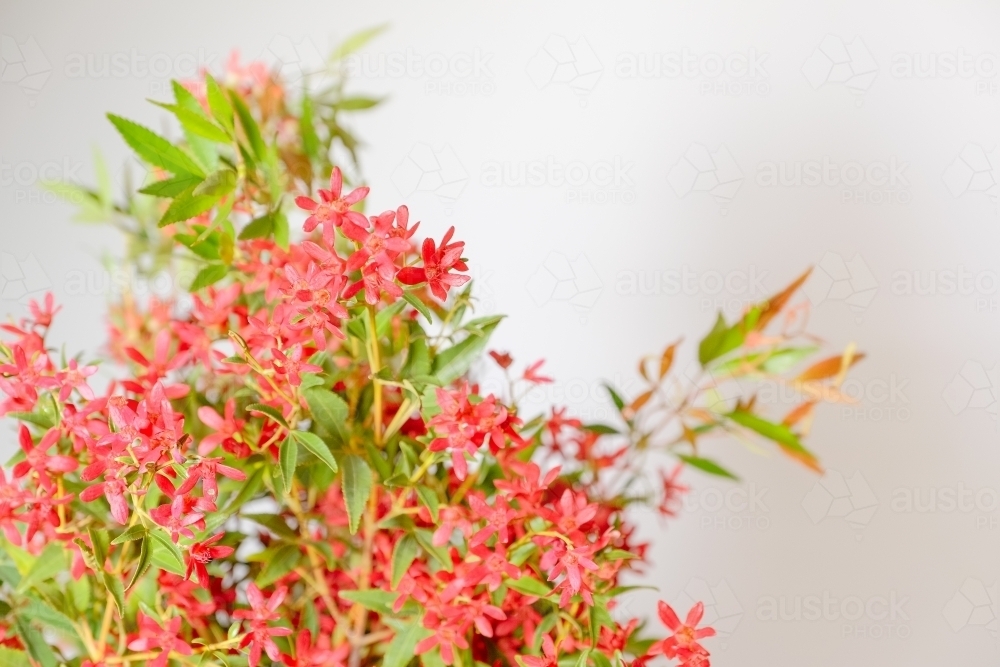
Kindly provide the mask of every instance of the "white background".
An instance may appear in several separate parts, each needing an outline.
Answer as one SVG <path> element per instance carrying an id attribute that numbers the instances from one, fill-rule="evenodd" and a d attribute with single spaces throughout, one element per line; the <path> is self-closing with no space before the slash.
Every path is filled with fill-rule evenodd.
<path id="1" fill-rule="evenodd" d="M 808 286 L 813 329 L 834 347 L 854 341 L 870 356 L 853 372 L 858 405 L 822 409 L 809 442 L 831 472 L 822 480 L 779 457 L 720 441 L 711 451 L 746 480 L 731 486 L 689 472 L 693 498 L 682 518 L 664 525 L 651 515 L 640 517 L 644 534 L 655 541 L 647 581 L 661 590 L 628 598 L 626 612 L 648 615 L 657 596 L 684 608 L 692 597 L 706 600 L 723 636 L 707 643 L 720 667 L 996 664 L 1000 529 L 1000 445 L 996 429 L 999 307 L 997 185 L 1000 174 L 1000 42 L 996 4 L 965 2 L 758 2 L 343 3 L 179 2 L 139 7 L 136 3 L 6 3 L 0 11 L 4 73 L 0 92 L 0 214 L 4 312 L 22 315 L 25 294 L 52 289 L 64 307 L 54 342 L 97 352 L 108 294 L 99 258 L 119 242 L 112 230 L 72 223 L 70 207 L 46 199 L 32 174 L 54 161 L 58 176 L 92 181 L 91 148 L 98 145 L 111 165 L 121 165 L 127 152 L 103 114 L 109 110 L 161 129 L 166 117 L 143 99 L 164 99 L 169 77 L 189 75 L 192 61 L 220 69 L 229 50 L 284 63 L 290 74 L 356 30 L 389 21 L 391 28 L 365 49 L 353 89 L 389 100 L 356 122 L 374 210 L 406 203 L 434 237 L 453 224 L 465 241 L 484 310 L 509 314 L 495 341 L 523 363 L 542 357 L 559 382 L 538 402 L 561 401 L 586 418 L 607 418 L 609 406 L 596 389 L 603 378 L 635 392 L 635 360 L 684 335 L 687 363 L 721 303 L 732 317 L 747 302 L 779 289 L 809 265 L 821 264 Z M 595 174 L 572 186 L 555 174 L 534 185 L 490 181 L 496 169 L 538 162 Z M 767 171 L 823 161 L 834 166 L 821 184 L 766 184 Z M 630 274 L 649 282 L 656 273 L 689 272 L 692 288 L 627 294 Z M 73 71 L 71 64 L 124 54 L 131 63 L 119 75 Z M 67 294 L 69 281 L 83 275 L 97 287 Z M 686 72 L 669 69 L 670 57 L 694 59 Z M 402 54 L 411 64 L 396 72 L 387 63 Z M 908 289 L 903 277 L 915 275 L 927 290 Z M 634 77 L 622 67 L 633 56 L 641 69 Z M 758 64 L 751 73 L 738 68 L 753 53 Z M 13 451 L 12 431 L 4 431 L 4 456 Z M 906 495 L 916 495 L 922 511 L 905 507 Z M 818 620 L 809 613 L 812 597 L 820 601 Z M 859 165 L 871 178 L 852 183 Z M 896 164 L 894 183 L 880 167 Z M 757 289 L 740 280 L 753 272 Z M 785 611 L 769 621 L 773 604 Z"/>

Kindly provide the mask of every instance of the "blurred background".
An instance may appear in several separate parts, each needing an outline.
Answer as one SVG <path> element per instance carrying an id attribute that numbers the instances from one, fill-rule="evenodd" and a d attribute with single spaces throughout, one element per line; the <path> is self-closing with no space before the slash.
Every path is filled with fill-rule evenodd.
<path id="1" fill-rule="evenodd" d="M 28 301 L 52 290 L 63 309 L 54 329 L 55 344 L 97 355 L 105 334 L 104 307 L 129 278 L 109 274 L 100 260 L 123 252 L 115 230 L 70 221 L 74 209 L 40 186 L 47 179 L 94 182 L 92 151 L 99 146 L 116 182 L 125 184 L 126 148 L 103 114 L 110 110 L 162 131 L 168 114 L 144 100 L 169 98 L 169 80 L 224 66 L 230 50 L 271 63 L 292 82 L 317 73 L 331 48 L 360 29 L 387 23 L 389 28 L 352 58 L 350 90 L 386 101 L 353 121 L 373 211 L 406 204 L 434 238 L 453 224 L 466 246 L 482 311 L 509 314 L 493 341 L 523 364 L 542 357 L 556 381 L 528 397 L 529 409 L 564 403 L 580 418 L 610 421 L 613 412 L 599 384 L 608 379 L 633 397 L 638 391 L 636 360 L 683 336 L 687 363 L 720 308 L 730 317 L 815 266 L 803 296 L 812 309 L 811 328 L 835 349 L 854 341 L 868 356 L 844 386 L 856 403 L 821 408 L 809 442 L 828 470 L 820 477 L 770 453 L 719 440 L 710 453 L 742 476 L 736 484 L 686 472 L 690 491 L 681 517 L 664 524 L 653 514 L 636 517 L 652 546 L 646 582 L 660 590 L 627 594 L 618 615 L 649 615 L 658 596 L 682 607 L 702 599 L 720 636 L 707 644 L 717 666 L 809 665 L 822 666 L 997 664 L 1000 566 L 1000 440 L 996 424 L 1000 382 L 1000 113 L 1000 5 L 983 2 L 709 2 L 295 2 L 176 2 L 155 7 L 125 2 L 5 2 L 0 16 L 0 311 L 21 317 Z M 783 414 L 794 401 L 773 386 L 758 399 Z M 5 424 L 0 441 L 4 461 L 14 450 L 13 428 Z"/>

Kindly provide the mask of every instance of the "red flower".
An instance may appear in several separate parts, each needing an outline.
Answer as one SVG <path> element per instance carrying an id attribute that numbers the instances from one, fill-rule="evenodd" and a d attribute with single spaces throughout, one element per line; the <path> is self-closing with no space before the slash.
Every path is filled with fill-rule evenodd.
<path id="1" fill-rule="evenodd" d="M 310 233 L 321 224 L 324 241 L 331 249 L 334 245 L 333 227 L 340 227 L 347 237 L 359 241 L 364 239 L 367 222 L 363 214 L 350 210 L 350 207 L 363 200 L 369 192 L 369 187 L 360 187 L 342 197 L 343 180 L 341 170 L 335 166 L 330 175 L 330 190 L 318 189 L 319 202 L 304 196 L 296 197 L 295 204 L 311 214 L 304 223 L 303 230 Z"/>
<path id="2" fill-rule="evenodd" d="M 523 374 L 523 380 L 537 384 L 550 383 L 554 381 L 552 378 L 540 375 L 537 372 L 545 362 L 544 359 L 535 362 L 526 368 Z"/>
<path id="3" fill-rule="evenodd" d="M 223 458 L 206 458 L 191 466 L 188 470 L 188 479 L 177 489 L 177 493 L 182 495 L 186 494 L 194 487 L 198 480 L 202 479 L 202 488 L 205 496 L 213 502 L 218 498 L 218 489 L 217 476 L 220 475 L 238 481 L 243 481 L 247 479 L 246 474 L 239 470 L 222 464 Z"/>
<path id="4" fill-rule="evenodd" d="M 170 504 L 164 504 L 150 510 L 149 514 L 158 524 L 168 529 L 170 533 L 172 541 L 176 543 L 180 535 L 194 540 L 194 534 L 190 527 L 203 521 L 203 513 L 189 512 L 185 505 L 185 496 L 177 495 Z"/>
<path id="5" fill-rule="evenodd" d="M 203 586 L 207 588 L 209 584 L 209 577 L 206 566 L 208 562 L 217 558 L 226 558 L 234 552 L 233 547 L 223 546 L 212 546 L 224 537 L 224 533 L 220 533 L 202 542 L 197 542 L 191 545 L 187 558 L 187 567 L 184 579 L 189 579 L 194 571 L 198 582 Z"/>
<path id="6" fill-rule="evenodd" d="M 301 372 L 316 373 L 320 373 L 323 369 L 317 365 L 301 362 L 300 359 L 302 351 L 300 346 L 293 349 L 291 354 L 287 356 L 275 347 L 271 349 L 273 357 L 272 364 L 277 375 L 287 377 L 287 381 L 294 386 L 299 386 L 301 383 Z"/>
<path id="7" fill-rule="evenodd" d="M 440 655 L 445 664 L 451 665 L 454 661 L 454 648 L 468 649 L 469 645 L 464 635 L 468 626 L 468 622 L 463 622 L 454 616 L 446 619 L 442 619 L 431 611 L 425 615 L 424 625 L 433 630 L 434 634 L 424 639 L 417 644 L 414 650 L 415 654 L 420 655 L 432 649 L 436 646 L 440 646 Z"/>
<path id="8" fill-rule="evenodd" d="M 65 403 L 70 396 L 74 387 L 86 400 L 94 400 L 95 396 L 93 391 L 87 383 L 87 378 L 97 372 L 98 368 L 92 365 L 88 366 L 80 367 L 75 359 L 71 359 L 68 363 L 68 367 L 57 373 L 56 378 L 60 386 L 59 400 Z"/>
<path id="9" fill-rule="evenodd" d="M 410 244 L 407 239 L 393 234 L 393 223 L 396 217 L 396 213 L 392 211 L 387 211 L 377 216 L 371 217 L 372 228 L 361 242 L 361 246 L 349 258 L 346 265 L 347 271 L 355 271 L 361 269 L 370 261 L 378 266 L 387 268 L 391 274 L 395 273 L 393 263 L 398 256 L 409 249 Z"/>
<path id="10" fill-rule="evenodd" d="M 498 352 L 490 349 L 489 354 L 501 368 L 506 369 L 514 362 L 510 354 L 506 352 Z"/>
<path id="11" fill-rule="evenodd" d="M 224 417 L 219 415 L 217 411 L 211 407 L 207 406 L 200 407 L 197 412 L 198 416 L 204 424 L 216 432 L 205 437 L 199 445 L 198 452 L 203 456 L 209 454 L 219 445 L 231 440 L 242 442 L 242 433 L 246 420 L 235 418 L 235 402 L 232 398 L 225 403 Z"/>
<path id="12" fill-rule="evenodd" d="M 665 626 L 675 634 L 653 645 L 648 652 L 652 655 L 662 654 L 669 658 L 679 658 L 682 664 L 692 667 L 708 667 L 708 652 L 699 644 L 697 640 L 716 635 L 715 631 L 712 627 L 697 628 L 704 614 L 704 608 L 703 603 L 699 602 L 693 606 L 682 624 L 672 607 L 660 600 L 657 608 L 659 617 Z"/>
<path id="13" fill-rule="evenodd" d="M 571 490 L 565 489 L 562 494 L 557 505 L 557 510 L 548 509 L 544 511 L 545 518 L 554 524 L 556 529 L 576 541 L 581 534 L 581 528 L 595 518 L 599 506 L 595 503 L 588 503 L 585 493 L 574 494 Z"/>
<path id="14" fill-rule="evenodd" d="M 128 523 L 129 512 L 126 498 L 127 486 L 122 480 L 105 472 L 105 481 L 91 486 L 83 490 L 80 494 L 81 501 L 90 502 L 103 495 L 109 503 L 112 516 L 118 523 L 124 525 Z"/>
<path id="15" fill-rule="evenodd" d="M 376 264 L 367 264 L 362 271 L 362 278 L 346 288 L 343 293 L 343 298 L 348 299 L 363 290 L 365 294 L 365 301 L 370 305 L 376 305 L 380 300 L 383 292 L 393 300 L 402 296 L 404 291 L 393 281 L 395 270 L 392 266 L 387 266 Z"/>
<path id="16" fill-rule="evenodd" d="M 25 425 L 21 423 L 19 433 L 19 441 L 26 458 L 14 466 L 13 471 L 14 478 L 22 478 L 32 470 L 37 474 L 39 481 L 44 488 L 51 491 L 56 487 L 48 472 L 62 473 L 69 472 L 77 469 L 78 463 L 76 459 L 63 455 L 51 455 L 46 451 L 59 440 L 60 430 L 56 428 L 50 429 L 35 447 L 30 432 Z"/>
<path id="17" fill-rule="evenodd" d="M 469 269 L 461 257 L 464 247 L 464 242 L 449 243 L 455 228 L 450 227 L 438 248 L 432 239 L 425 239 L 421 248 L 423 267 L 405 267 L 398 272 L 397 277 L 402 284 L 415 285 L 426 282 L 434 295 L 442 301 L 447 298 L 447 293 L 450 288 L 463 285 L 471 278 L 465 275 L 447 273 L 453 268 L 463 272 Z"/>
<path id="18" fill-rule="evenodd" d="M 586 545 L 581 546 L 567 547 L 563 541 L 559 540 L 553 544 L 552 548 L 543 555 L 540 564 L 544 570 L 548 570 L 548 581 L 555 581 L 561 574 L 565 574 L 568 585 L 567 592 L 574 594 L 579 593 L 583 587 L 584 572 L 596 572 L 599 568 L 592 559 L 595 547 Z"/>
<path id="19" fill-rule="evenodd" d="M 465 577 L 468 584 L 474 586 L 484 582 L 488 587 L 491 592 L 497 590 L 500 586 L 504 575 L 512 579 L 519 579 L 520 572 L 519 568 L 508 561 L 505 546 L 498 543 L 493 550 L 482 545 L 470 547 L 470 553 L 481 560 Z"/>
<path id="20" fill-rule="evenodd" d="M 256 585 L 251 582 L 246 590 L 250 609 L 237 609 L 233 614 L 234 618 L 248 620 L 250 624 L 250 631 L 240 643 L 240 648 L 250 645 L 249 667 L 257 667 L 263 651 L 274 661 L 280 660 L 280 651 L 272 639 L 277 636 L 286 636 L 292 634 L 292 629 L 283 627 L 270 627 L 269 623 L 282 619 L 277 611 L 288 591 L 283 587 L 277 589 L 267 601 Z"/>
<path id="21" fill-rule="evenodd" d="M 506 544 L 509 538 L 508 533 L 508 526 L 516 514 L 510 507 L 506 499 L 502 496 L 497 496 L 492 506 L 488 505 L 478 494 L 469 496 L 469 503 L 476 519 L 485 520 L 486 525 L 473 535 L 468 542 L 471 548 L 482 544 L 495 534 L 499 544 Z"/>
<path id="22" fill-rule="evenodd" d="M 678 505 L 681 501 L 681 496 L 689 490 L 687 486 L 680 484 L 677 480 L 683 469 L 683 464 L 677 464 L 669 474 L 660 471 L 662 487 L 662 497 L 657 509 L 663 517 L 675 517 L 679 508 Z"/>
<path id="23" fill-rule="evenodd" d="M 523 656 L 522 659 L 527 667 L 558 667 L 558 658 L 553 641 L 549 635 L 545 635 L 542 640 L 543 656 Z"/>
<path id="24" fill-rule="evenodd" d="M 329 638 L 322 635 L 318 636 L 316 644 L 312 644 L 312 634 L 309 629 L 304 629 L 297 635 L 295 647 L 295 656 L 282 656 L 282 661 L 290 667 L 343 667 L 350 652 L 350 645 L 346 642 L 334 649 L 329 648 Z"/>
<path id="25" fill-rule="evenodd" d="M 166 667 L 170 651 L 185 655 L 192 655 L 192 648 L 178 637 L 181 629 L 182 620 L 181 616 L 175 616 L 167 622 L 166 627 L 162 627 L 141 611 L 138 614 L 139 637 L 129 642 L 128 648 L 134 651 L 160 651 L 155 658 L 148 663 L 149 667 Z"/>

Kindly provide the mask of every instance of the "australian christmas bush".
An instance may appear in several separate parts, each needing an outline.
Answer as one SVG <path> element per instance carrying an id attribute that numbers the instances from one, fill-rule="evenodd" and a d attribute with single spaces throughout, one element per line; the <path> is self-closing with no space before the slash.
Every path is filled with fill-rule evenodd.
<path id="1" fill-rule="evenodd" d="M 7 666 L 131 667 L 274 665 L 293 667 L 643 665 L 655 658 L 690 667 L 708 667 L 712 628 L 702 626 L 703 606 L 675 610 L 663 599 L 652 624 L 620 619 L 613 609 L 625 575 L 644 563 L 646 550 L 629 521 L 629 507 L 646 502 L 671 518 L 684 491 L 681 472 L 734 476 L 702 450 L 714 436 L 761 439 L 815 471 L 820 465 L 803 443 L 818 402 L 831 399 L 857 356 L 852 350 L 817 361 L 815 339 L 804 332 L 805 309 L 793 303 L 805 276 L 729 323 L 721 315 L 696 349 L 698 374 L 676 372 L 677 343 L 638 364 L 644 390 L 628 398 L 607 387 L 618 418 L 611 423 L 585 423 L 557 405 L 544 414 L 525 414 L 516 397 L 549 380 L 539 362 L 524 364 L 488 344 L 502 317 L 478 313 L 460 230 L 424 238 L 416 210 L 367 211 L 354 156 L 358 143 L 342 120 L 377 100 L 346 95 L 341 77 L 325 88 L 293 87 L 260 63 L 231 61 L 226 71 L 173 85 L 174 100 L 156 103 L 175 121 L 174 139 L 112 113 L 108 118 L 150 173 L 120 198 L 111 192 L 101 167 L 96 190 L 66 183 L 52 186 L 74 198 L 84 219 L 110 221 L 127 232 L 128 262 L 143 270 L 193 276 L 184 289 L 158 299 L 126 294 L 111 304 L 105 357 L 115 379 L 97 387 L 95 363 L 54 350 L 46 336 L 59 309 L 50 295 L 1 328 L 0 409 L 12 425 L 21 449 L 0 474 L 0 664 Z M 754 400 L 756 381 L 781 382 L 799 394 L 801 401 L 786 414 L 768 414 Z M 483 358 L 501 368 L 510 386 L 498 394 L 481 391 L 469 369 Z M 335 65 L 372 35 L 352 39 L 331 59 Z M 741 394 L 725 400 L 720 389 L 737 380 Z"/>

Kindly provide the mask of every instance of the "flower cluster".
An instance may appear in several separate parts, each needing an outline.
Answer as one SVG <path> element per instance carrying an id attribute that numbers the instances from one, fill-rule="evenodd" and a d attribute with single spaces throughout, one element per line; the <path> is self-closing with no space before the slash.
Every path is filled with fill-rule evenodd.
<path id="1" fill-rule="evenodd" d="M 522 415 L 518 397 L 550 380 L 535 361 L 514 377 L 509 353 L 489 352 L 509 390 L 487 393 L 469 378 L 501 317 L 475 317 L 463 244 L 449 228 L 440 239 L 418 239 L 406 205 L 366 216 L 367 187 L 345 188 L 345 173 L 332 166 L 328 188 L 311 189 L 329 153 L 317 145 L 330 118 L 317 120 L 306 96 L 292 131 L 284 89 L 255 65 L 242 70 L 233 63 L 221 85 L 207 73 L 197 85 L 177 86 L 173 111 L 188 139 L 176 145 L 133 122 L 111 117 L 124 138 L 157 171 L 137 196 L 157 199 L 129 213 L 156 212 L 164 243 L 199 267 L 188 299 L 123 300 L 113 308 L 108 349 L 113 368 L 99 387 L 96 364 L 58 356 L 50 343 L 50 329 L 58 309 L 50 295 L 21 320 L 2 326 L 6 339 L 0 346 L 0 412 L 17 421 L 20 452 L 0 476 L 0 525 L 5 539 L 0 561 L 0 658 L 100 667 L 122 664 L 343 666 L 490 665 L 553 667 L 565 660 L 596 667 L 644 663 L 658 654 L 687 667 L 709 666 L 700 604 L 682 622 L 665 602 L 658 611 L 670 637 L 643 637 L 637 622 L 612 617 L 622 575 L 645 562 L 646 549 L 629 522 L 629 504 L 650 501 L 668 518 L 677 510 L 680 466 L 662 472 L 663 498 L 639 496 L 632 489 L 661 451 L 707 473 L 730 474 L 699 454 L 698 437 L 739 428 L 773 439 L 794 459 L 816 466 L 792 427 L 815 405 L 808 383 L 841 380 L 853 353 L 814 365 L 801 375 L 805 399 L 795 418 L 778 425 L 753 412 L 752 400 L 712 411 L 699 402 L 708 385 L 687 386 L 680 395 L 669 383 L 674 345 L 660 356 L 658 373 L 639 368 L 650 389 L 629 402 L 608 388 L 620 418 L 616 424 L 587 424 L 557 407 L 545 415 Z M 786 334 L 759 335 L 797 285 L 729 326 L 720 320 L 698 350 L 704 369 L 732 377 L 756 371 L 787 344 Z M 297 210 L 303 219 L 300 234 L 287 228 Z"/>

